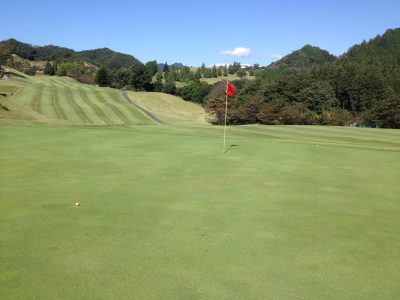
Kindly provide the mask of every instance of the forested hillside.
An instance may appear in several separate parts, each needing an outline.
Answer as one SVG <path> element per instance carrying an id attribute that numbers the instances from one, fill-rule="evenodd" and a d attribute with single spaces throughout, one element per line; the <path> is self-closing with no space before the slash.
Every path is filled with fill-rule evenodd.
<path id="1" fill-rule="evenodd" d="M 238 95 L 230 101 L 229 123 L 234 124 L 260 123 L 265 124 L 320 124 L 343 125 L 352 124 L 360 126 L 385 127 L 400 128 L 400 29 L 389 30 L 383 35 L 353 47 L 339 59 L 335 60 L 329 56 L 317 63 L 299 64 L 298 62 L 311 62 L 312 52 L 303 51 L 306 47 L 284 58 L 269 68 L 263 71 L 261 78 L 252 81 L 246 80 L 234 83 L 238 86 Z M 223 84 L 215 86 L 207 98 L 207 109 L 216 115 L 219 123 L 223 122 L 224 99 Z M 275 72 L 275 76 L 269 76 L 271 72 Z"/>
<path id="2" fill-rule="evenodd" d="M 334 62 L 337 58 L 333 55 L 331 55 L 328 51 L 309 45 L 305 45 L 302 49 L 297 50 L 286 56 L 276 62 L 271 64 L 268 68 L 275 69 L 286 70 L 290 69 L 299 71 L 308 69 L 311 67 L 316 67 L 321 66 L 328 63 Z"/>
<path id="3" fill-rule="evenodd" d="M 101 49 L 88 50 L 77 52 L 76 51 L 76 55 L 80 58 L 84 60 L 92 63 L 99 66 L 103 66 L 112 69 L 119 69 L 124 67 L 127 68 L 140 64 L 140 61 L 131 55 L 121 53 L 113 51 L 107 48 L 99 48 Z"/>

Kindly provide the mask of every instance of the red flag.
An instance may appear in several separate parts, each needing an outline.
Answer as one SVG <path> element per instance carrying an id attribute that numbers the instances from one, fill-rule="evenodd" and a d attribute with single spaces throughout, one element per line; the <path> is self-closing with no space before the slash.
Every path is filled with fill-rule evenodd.
<path id="1" fill-rule="evenodd" d="M 236 91 L 236 87 L 229 82 L 227 82 L 226 89 L 225 93 L 226 93 L 228 97 L 231 97 L 235 95 Z"/>

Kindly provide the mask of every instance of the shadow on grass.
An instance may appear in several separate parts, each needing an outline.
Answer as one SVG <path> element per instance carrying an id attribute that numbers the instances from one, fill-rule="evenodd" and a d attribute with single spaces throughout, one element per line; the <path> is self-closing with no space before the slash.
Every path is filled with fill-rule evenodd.
<path id="1" fill-rule="evenodd" d="M 237 144 L 233 144 L 229 145 L 229 147 L 225 150 L 225 154 L 226 153 L 231 150 L 231 149 L 235 147 L 239 147 L 239 145 Z"/>

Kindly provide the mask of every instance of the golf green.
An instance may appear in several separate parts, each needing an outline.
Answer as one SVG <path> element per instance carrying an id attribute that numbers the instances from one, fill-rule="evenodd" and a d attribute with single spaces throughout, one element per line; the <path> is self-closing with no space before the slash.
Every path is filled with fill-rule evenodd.
<path id="1" fill-rule="evenodd" d="M 177 126 L 145 125 L 128 128 L 49 127 L 51 126 L 1 126 L 0 134 L 0 299 L 308 299 L 394 299 L 400 295 L 400 131 L 356 128 L 289 126 L 241 126 L 228 128 L 228 150 L 222 155 L 222 129 L 217 126 Z"/>

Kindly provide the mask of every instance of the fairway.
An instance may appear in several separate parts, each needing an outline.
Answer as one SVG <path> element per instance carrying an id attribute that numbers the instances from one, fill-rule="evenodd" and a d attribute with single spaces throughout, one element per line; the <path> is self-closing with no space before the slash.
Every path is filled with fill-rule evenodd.
<path id="1" fill-rule="evenodd" d="M 26 117 L 41 122 L 55 124 L 102 126 L 116 126 L 153 125 L 157 123 L 127 101 L 120 90 L 83 84 L 67 77 L 29 76 L 23 77 L 14 76 L 11 80 L 0 80 L 0 93 L 9 96 L 9 106 L 19 106 L 12 108 L 20 113 L 21 118 Z M 161 93 L 129 92 L 129 96 L 133 102 L 148 110 L 165 124 L 207 124 L 204 108 L 197 104 L 185 101 L 178 97 Z M 0 122 L 2 116 L 5 112 L 0 111 Z M 5 119 L 12 118 L 8 114 Z M 20 76 L 18 71 L 12 71 Z"/>
<path id="2" fill-rule="evenodd" d="M 400 130 L 304 126 L 240 126 L 228 128 L 228 152 L 222 156 L 222 128 L 217 126 L 197 125 L 176 126 L 164 125 L 111 128 L 89 128 L 66 126 L 11 125 L 0 127 L 0 299 L 396 299 L 400 293 L 400 184 Z M 118 123 L 125 118 L 133 123 L 146 122 L 120 103 L 113 91 L 92 87 L 69 86 L 63 81 L 57 81 L 58 88 L 38 84 L 31 93 L 42 96 L 24 100 L 38 111 L 58 119 L 82 121 Z M 100 100 L 107 97 L 115 97 L 114 109 Z M 82 112 L 72 104 L 78 99 Z M 43 101 L 46 97 L 57 100 L 52 103 Z M 67 100 L 71 105 L 63 106 Z"/>

